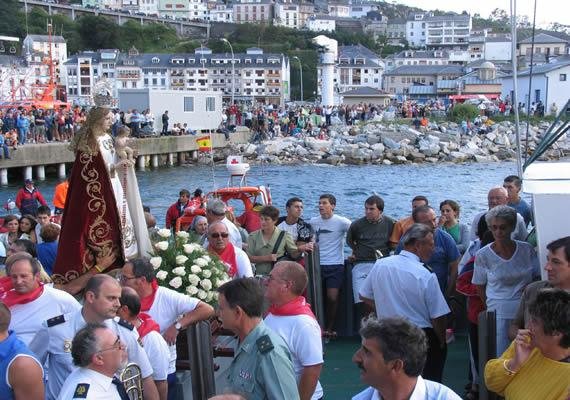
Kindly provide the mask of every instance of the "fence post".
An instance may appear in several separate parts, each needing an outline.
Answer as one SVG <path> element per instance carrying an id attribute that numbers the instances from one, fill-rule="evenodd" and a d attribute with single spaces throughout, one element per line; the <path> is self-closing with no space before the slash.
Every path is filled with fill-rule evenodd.
<path id="1" fill-rule="evenodd" d="M 316 242 L 314 245 L 313 251 L 305 253 L 304 260 L 308 276 L 307 297 L 308 302 L 310 303 L 321 328 L 324 328 L 324 309 L 322 287 L 321 278 L 320 259 L 318 245 Z"/>
<path id="2" fill-rule="evenodd" d="M 189 356 L 192 385 L 192 398 L 197 400 L 206 399 L 215 395 L 214 365 L 213 360 L 213 353 L 210 323 L 207 321 L 201 321 L 187 327 L 187 337 Z"/>

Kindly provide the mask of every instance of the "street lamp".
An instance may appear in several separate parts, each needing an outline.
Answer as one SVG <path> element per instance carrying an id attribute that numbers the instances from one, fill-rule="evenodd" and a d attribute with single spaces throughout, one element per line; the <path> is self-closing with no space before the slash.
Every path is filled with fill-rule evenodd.
<path id="1" fill-rule="evenodd" d="M 300 97 L 302 103 L 303 101 L 303 78 L 302 67 L 302 63 L 299 57 L 298 56 L 294 56 L 293 59 L 295 59 L 299 62 L 300 74 L 300 89 L 301 93 Z"/>
<path id="2" fill-rule="evenodd" d="M 221 40 L 229 45 L 231 51 L 232 59 L 232 86 L 231 101 L 231 105 L 235 104 L 234 103 L 235 85 L 235 66 L 234 53 L 233 48 L 230 42 L 226 38 L 222 38 Z"/>

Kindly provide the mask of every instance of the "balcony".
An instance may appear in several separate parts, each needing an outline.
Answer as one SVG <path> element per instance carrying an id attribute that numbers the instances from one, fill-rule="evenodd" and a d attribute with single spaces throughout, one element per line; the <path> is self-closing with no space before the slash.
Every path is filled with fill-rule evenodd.
<path id="1" fill-rule="evenodd" d="M 128 72 L 122 72 L 118 71 L 116 77 L 117 79 L 128 80 L 132 80 L 136 79 L 136 80 L 140 79 L 140 73 Z"/>

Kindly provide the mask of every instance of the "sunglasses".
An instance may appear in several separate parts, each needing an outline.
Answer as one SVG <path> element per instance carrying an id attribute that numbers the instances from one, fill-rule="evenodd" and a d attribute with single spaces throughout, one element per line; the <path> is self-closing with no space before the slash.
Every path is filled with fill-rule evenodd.
<path id="1" fill-rule="evenodd" d="M 214 238 L 218 238 L 222 237 L 223 238 L 227 238 L 229 235 L 229 233 L 219 233 L 215 232 L 210 234 L 210 237 Z"/>

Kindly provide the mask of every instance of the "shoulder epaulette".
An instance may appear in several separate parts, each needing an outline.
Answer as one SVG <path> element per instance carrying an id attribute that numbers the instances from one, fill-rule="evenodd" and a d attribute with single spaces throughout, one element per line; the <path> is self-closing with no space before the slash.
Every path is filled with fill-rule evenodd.
<path id="1" fill-rule="evenodd" d="M 119 319 L 118 324 L 119 325 L 127 329 L 132 331 L 134 329 L 134 325 L 123 319 Z"/>
<path id="2" fill-rule="evenodd" d="M 261 354 L 265 354 L 274 349 L 274 346 L 269 336 L 268 335 L 264 335 L 257 339 L 256 344 L 258 349 Z"/>
<path id="3" fill-rule="evenodd" d="M 79 383 L 76 387 L 73 397 L 74 399 L 78 399 L 87 398 L 88 391 L 90 386 L 90 384 L 84 383 Z"/>
<path id="4" fill-rule="evenodd" d="M 52 327 L 60 324 L 65 322 L 65 318 L 63 314 L 49 319 L 47 321 L 47 327 Z"/>

